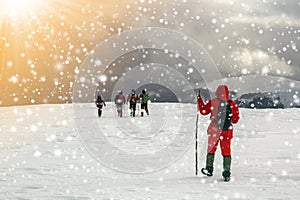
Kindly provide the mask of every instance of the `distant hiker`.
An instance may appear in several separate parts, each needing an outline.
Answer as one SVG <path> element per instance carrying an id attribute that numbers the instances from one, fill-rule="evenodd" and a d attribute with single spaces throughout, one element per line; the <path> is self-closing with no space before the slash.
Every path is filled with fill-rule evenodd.
<path id="1" fill-rule="evenodd" d="M 137 94 L 136 94 L 134 89 L 133 88 L 130 94 L 129 94 L 127 98 L 127 102 L 129 102 L 129 109 L 131 110 L 130 112 L 130 116 L 136 117 L 135 116 L 136 106 L 137 102 L 139 99 Z"/>
<path id="2" fill-rule="evenodd" d="M 228 87 L 224 85 L 220 85 L 216 91 L 216 98 L 212 99 L 206 104 L 203 101 L 200 95 L 198 97 L 198 109 L 202 115 L 206 115 L 211 114 L 210 117 L 211 122 L 209 126 L 207 131 L 208 137 L 208 146 L 206 160 L 206 167 L 201 170 L 202 173 L 208 176 L 212 176 L 214 167 L 213 166 L 215 154 L 219 142 L 220 142 L 222 157 L 223 155 L 223 171 L 222 175 L 225 181 L 229 181 L 231 173 L 230 171 L 231 167 L 231 140 L 233 137 L 233 128 L 232 124 L 236 124 L 239 120 L 239 110 L 237 104 L 233 101 L 229 99 L 229 92 Z"/>
<path id="3" fill-rule="evenodd" d="M 118 117 L 122 117 L 123 115 L 123 110 L 122 112 L 123 108 L 123 104 L 127 103 L 126 102 L 125 98 L 123 94 L 122 90 L 116 95 L 115 99 L 115 103 L 117 108 Z"/>
<path id="4" fill-rule="evenodd" d="M 99 91 L 98 93 L 96 103 L 97 108 L 98 106 L 98 116 L 101 117 L 102 113 L 103 104 L 105 106 L 106 106 L 105 101 L 101 93 Z"/>
<path id="5" fill-rule="evenodd" d="M 143 110 L 145 110 L 147 114 L 148 115 L 149 115 L 148 104 L 149 97 L 147 93 L 146 94 L 146 90 L 142 90 L 142 94 L 140 95 L 141 111 L 141 116 L 143 116 Z"/>

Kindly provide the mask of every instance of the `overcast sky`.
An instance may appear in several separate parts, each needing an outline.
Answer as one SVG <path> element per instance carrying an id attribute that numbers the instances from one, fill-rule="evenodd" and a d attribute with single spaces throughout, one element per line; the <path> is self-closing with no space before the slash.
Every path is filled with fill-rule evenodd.
<path id="1" fill-rule="evenodd" d="M 281 1 L 263 1 L 259 0 L 247 1 L 238 1 L 210 0 L 208 1 L 201 1 L 192 6 L 192 3 L 177 8 L 183 12 L 187 9 L 191 9 L 189 13 L 195 13 L 194 16 L 199 16 L 199 20 L 193 20 L 189 23 L 189 17 L 182 17 L 185 25 L 180 30 L 195 38 L 209 53 L 220 69 L 224 76 L 236 76 L 252 74 L 267 74 L 286 77 L 293 79 L 300 80 L 300 72 L 299 68 L 300 64 L 299 50 L 300 40 L 300 1 L 295 0 Z"/>

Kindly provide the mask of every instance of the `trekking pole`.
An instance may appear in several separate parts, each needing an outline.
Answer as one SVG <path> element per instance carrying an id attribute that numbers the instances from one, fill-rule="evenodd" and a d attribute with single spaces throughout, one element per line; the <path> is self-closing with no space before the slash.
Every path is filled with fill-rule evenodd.
<path id="1" fill-rule="evenodd" d="M 124 104 L 123 106 L 122 104 L 123 116 L 126 117 L 126 104 Z"/>
<path id="2" fill-rule="evenodd" d="M 122 117 L 125 117 L 124 107 L 125 107 L 122 103 L 121 106 Z"/>
<path id="3" fill-rule="evenodd" d="M 198 101 L 197 104 L 197 110 L 196 123 L 195 138 L 195 173 L 197 177 L 198 174 L 198 122 L 199 118 L 198 107 Z M 200 96 L 200 89 L 198 92 L 198 96 Z"/>

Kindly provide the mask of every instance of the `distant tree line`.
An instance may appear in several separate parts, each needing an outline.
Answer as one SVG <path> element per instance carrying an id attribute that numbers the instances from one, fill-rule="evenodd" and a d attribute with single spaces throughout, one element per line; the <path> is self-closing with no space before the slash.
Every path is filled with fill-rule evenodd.
<path id="1" fill-rule="evenodd" d="M 250 108 L 254 109 L 255 108 L 259 109 L 268 108 L 284 108 L 284 104 L 281 101 L 279 96 L 269 92 L 270 93 L 262 93 L 258 92 L 260 93 L 251 93 L 242 95 L 241 97 L 236 100 L 236 104 L 237 103 L 239 107 L 246 108 Z"/>
<path id="2" fill-rule="evenodd" d="M 241 96 L 237 98 L 237 93 L 234 91 L 229 91 L 229 95 L 231 99 L 235 100 L 235 101 L 240 108 L 249 108 L 253 109 L 258 108 L 256 109 L 273 108 L 279 108 L 283 109 L 285 107 L 280 98 L 279 95 L 274 94 L 270 92 L 262 93 L 261 92 L 244 94 Z M 204 101 L 208 101 L 210 99 L 215 97 L 214 93 L 211 91 L 207 89 L 201 89 L 201 95 L 204 100 Z M 297 105 L 292 106 L 297 107 Z M 299 108 L 300 106 L 300 105 L 298 105 Z"/>

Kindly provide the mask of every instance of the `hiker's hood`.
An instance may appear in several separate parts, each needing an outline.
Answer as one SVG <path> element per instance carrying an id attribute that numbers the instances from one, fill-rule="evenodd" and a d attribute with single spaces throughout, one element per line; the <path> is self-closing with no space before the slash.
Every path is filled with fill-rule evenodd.
<path id="1" fill-rule="evenodd" d="M 227 86 L 225 85 L 222 85 L 218 86 L 218 87 L 215 93 L 216 97 L 223 101 L 228 101 L 229 99 L 229 91 Z"/>

